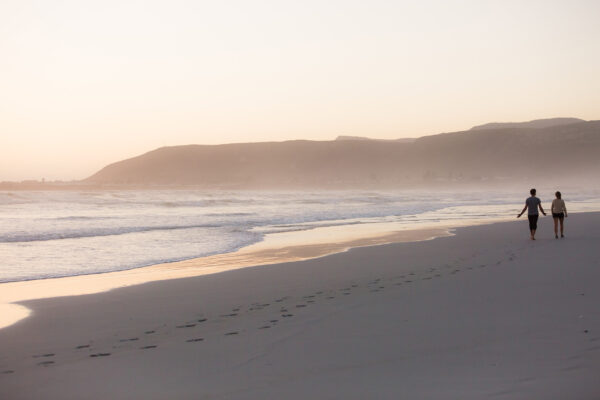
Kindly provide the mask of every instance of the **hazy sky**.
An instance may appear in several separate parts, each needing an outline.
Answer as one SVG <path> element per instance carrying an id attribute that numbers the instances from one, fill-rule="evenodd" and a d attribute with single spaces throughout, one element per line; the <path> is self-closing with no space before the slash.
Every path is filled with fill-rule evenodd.
<path id="1" fill-rule="evenodd" d="M 0 181 L 28 179 L 77 179 L 87 177 L 104 165 L 166 145 L 199 144 L 298 139 L 329 140 L 338 135 L 357 135 L 384 138 L 410 137 L 467 129 L 474 125 L 494 121 L 518 121 L 559 116 L 600 119 L 600 0 L 526 1 L 445 1 L 322 1 L 172 1 L 0 0 Z"/>

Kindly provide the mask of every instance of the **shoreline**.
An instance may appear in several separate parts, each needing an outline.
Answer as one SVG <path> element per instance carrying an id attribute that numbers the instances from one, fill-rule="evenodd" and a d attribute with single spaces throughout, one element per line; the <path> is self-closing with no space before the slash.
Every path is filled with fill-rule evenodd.
<path id="1" fill-rule="evenodd" d="M 488 219 L 466 219 L 452 222 L 419 224 L 412 228 L 394 223 L 378 223 L 321 227 L 307 230 L 268 234 L 263 241 L 255 243 L 233 252 L 118 271 L 53 278 L 0 283 L 0 330 L 10 326 L 30 316 L 33 311 L 18 303 L 33 300 L 58 297 L 87 295 L 104 292 L 123 287 L 173 279 L 179 279 L 216 273 L 243 268 L 313 259 L 347 251 L 352 248 L 396 243 L 421 241 L 451 235 L 453 230 L 459 227 L 491 224 L 510 220 L 507 218 L 492 218 Z"/>

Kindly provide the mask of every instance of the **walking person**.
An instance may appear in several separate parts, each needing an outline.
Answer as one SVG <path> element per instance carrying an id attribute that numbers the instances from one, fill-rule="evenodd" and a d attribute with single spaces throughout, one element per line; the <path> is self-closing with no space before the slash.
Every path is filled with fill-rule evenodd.
<path id="1" fill-rule="evenodd" d="M 539 215 L 538 208 L 542 213 L 545 217 L 546 214 L 541 204 L 540 199 L 536 197 L 536 189 L 533 187 L 530 191 L 531 196 L 525 200 L 525 206 L 521 212 L 516 218 L 520 218 L 525 211 L 528 210 L 528 218 L 529 222 L 530 236 L 531 240 L 536 240 L 535 235 L 537 228 L 537 223 Z"/>
<path id="2" fill-rule="evenodd" d="M 551 210 L 554 222 L 554 228 L 555 238 L 558 239 L 558 225 L 560 221 L 560 228 L 561 238 L 564 238 L 564 218 L 568 217 L 566 206 L 564 200 L 562 200 L 562 196 L 560 190 L 555 193 L 556 198 L 552 201 Z"/>

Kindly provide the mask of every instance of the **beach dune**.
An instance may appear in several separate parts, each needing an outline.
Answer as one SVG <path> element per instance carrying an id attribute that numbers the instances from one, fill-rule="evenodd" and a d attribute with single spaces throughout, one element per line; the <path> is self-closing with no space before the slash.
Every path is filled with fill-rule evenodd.
<path id="1" fill-rule="evenodd" d="M 456 235 L 421 242 L 392 244 L 360 248 L 312 260 L 254 267 L 203 276 L 149 283 L 91 295 L 36 300 L 23 303 L 34 312 L 16 325 L 0 330 L 0 399 L 369 399 L 599 399 L 598 372 L 600 368 L 600 259 L 597 247 L 600 237 L 600 213 L 571 214 L 567 221 L 565 239 L 554 240 L 549 217 L 540 221 L 538 241 L 529 241 L 526 222 L 519 221 L 456 229 Z"/>

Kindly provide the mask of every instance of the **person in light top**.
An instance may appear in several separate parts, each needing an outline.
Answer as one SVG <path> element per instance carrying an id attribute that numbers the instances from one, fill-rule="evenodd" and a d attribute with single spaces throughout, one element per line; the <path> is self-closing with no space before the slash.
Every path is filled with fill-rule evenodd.
<path id="1" fill-rule="evenodd" d="M 525 206 L 521 212 L 516 218 L 520 218 L 523 213 L 528 209 L 528 218 L 529 222 L 530 236 L 531 240 L 536 240 L 535 235 L 537 228 L 537 223 L 539 215 L 538 208 L 542 213 L 545 217 L 546 214 L 541 204 L 540 199 L 536 197 L 536 189 L 532 188 L 530 191 L 531 196 L 525 200 Z"/>
<path id="2" fill-rule="evenodd" d="M 555 238 L 558 239 L 558 224 L 560 221 L 560 228 L 561 238 L 564 238 L 564 218 L 568 216 L 566 206 L 564 200 L 562 200 L 561 192 L 557 191 L 555 194 L 556 198 L 552 201 L 551 210 L 554 222 L 554 228 Z"/>

